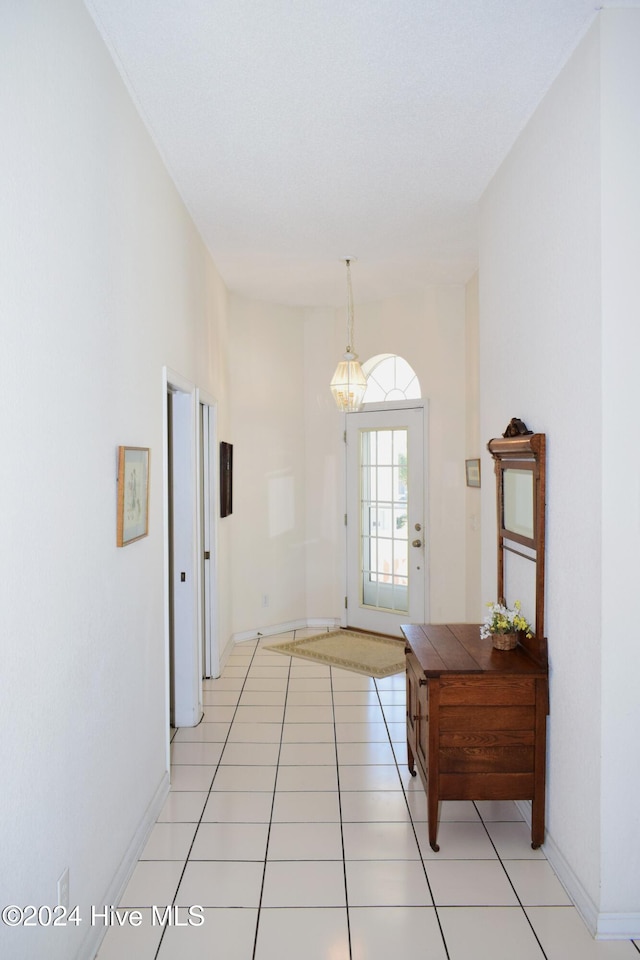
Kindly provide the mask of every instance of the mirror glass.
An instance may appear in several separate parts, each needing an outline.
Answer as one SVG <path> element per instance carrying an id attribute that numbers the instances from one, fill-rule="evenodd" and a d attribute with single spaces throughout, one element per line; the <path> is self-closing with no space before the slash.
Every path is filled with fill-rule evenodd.
<path id="1" fill-rule="evenodd" d="M 536 614 L 536 563 L 519 555 L 505 551 L 504 558 L 504 592 L 508 607 L 513 607 L 515 600 L 520 600 L 522 613 L 531 625 L 535 634 L 536 628 L 535 618 Z"/>
<path id="2" fill-rule="evenodd" d="M 508 468 L 503 470 L 503 521 L 504 529 L 511 532 L 530 539 L 534 539 L 534 496 L 533 471 Z"/>

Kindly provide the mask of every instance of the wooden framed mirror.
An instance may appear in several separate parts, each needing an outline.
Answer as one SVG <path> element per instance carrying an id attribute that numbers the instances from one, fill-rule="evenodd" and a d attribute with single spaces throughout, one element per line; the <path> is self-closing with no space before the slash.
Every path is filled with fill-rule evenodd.
<path id="1" fill-rule="evenodd" d="M 544 629 L 546 453 L 546 434 L 528 433 L 493 439 L 486 444 L 494 460 L 497 500 L 497 597 L 511 605 L 515 599 L 520 599 L 530 620 L 535 615 L 533 638 L 522 638 L 521 643 L 532 657 L 541 662 L 546 661 L 547 647 Z M 533 607 L 532 611 L 525 609 L 529 604 Z"/>

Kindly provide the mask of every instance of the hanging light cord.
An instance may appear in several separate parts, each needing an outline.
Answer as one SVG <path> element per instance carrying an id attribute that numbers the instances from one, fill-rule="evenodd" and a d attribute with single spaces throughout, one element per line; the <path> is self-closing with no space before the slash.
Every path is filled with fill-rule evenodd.
<path id="1" fill-rule="evenodd" d="M 347 273 L 347 286 L 348 290 L 347 311 L 347 353 L 352 353 L 353 339 L 354 315 L 353 299 L 350 264 L 350 259 L 346 259 Z"/>

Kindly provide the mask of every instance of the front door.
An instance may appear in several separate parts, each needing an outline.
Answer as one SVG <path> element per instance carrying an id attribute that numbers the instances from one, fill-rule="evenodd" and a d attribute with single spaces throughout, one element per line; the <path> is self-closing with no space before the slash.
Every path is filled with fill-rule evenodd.
<path id="1" fill-rule="evenodd" d="M 424 518 L 425 514 L 424 467 L 424 409 L 420 406 L 347 414 L 347 625 L 353 628 L 400 636 L 400 624 L 425 621 L 426 570 Z"/>

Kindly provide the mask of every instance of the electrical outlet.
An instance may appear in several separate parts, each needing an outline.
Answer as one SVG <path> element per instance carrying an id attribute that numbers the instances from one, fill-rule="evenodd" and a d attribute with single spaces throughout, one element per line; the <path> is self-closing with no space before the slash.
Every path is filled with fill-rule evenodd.
<path id="1" fill-rule="evenodd" d="M 69 869 L 67 866 L 60 876 L 57 883 L 57 901 L 58 905 L 69 909 L 70 903 L 69 878 Z"/>
<path id="2" fill-rule="evenodd" d="M 263 594 L 262 597 L 262 607 L 266 609 L 269 605 L 269 597 L 267 594 Z"/>

